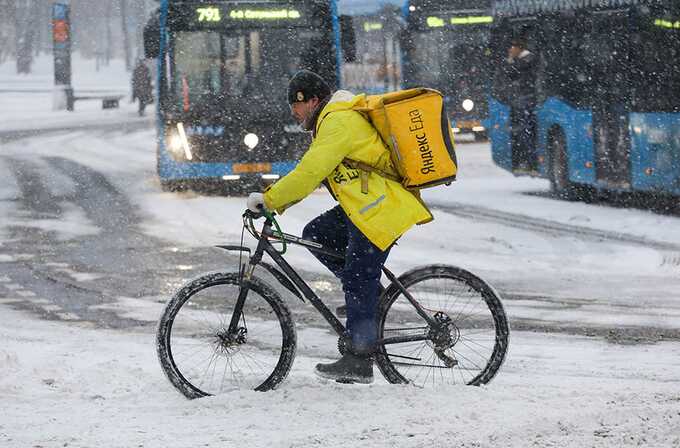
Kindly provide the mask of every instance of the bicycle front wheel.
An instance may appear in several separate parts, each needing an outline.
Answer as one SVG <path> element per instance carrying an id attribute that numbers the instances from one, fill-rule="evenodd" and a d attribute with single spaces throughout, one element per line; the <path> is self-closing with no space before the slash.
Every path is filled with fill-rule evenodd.
<path id="1" fill-rule="evenodd" d="M 189 399 L 222 393 L 237 389 L 250 389 L 265 391 L 275 387 L 284 380 L 290 370 L 296 352 L 296 332 L 290 313 L 275 290 L 258 278 L 251 278 L 247 295 L 235 329 L 230 332 L 229 327 L 239 292 L 239 274 L 218 272 L 204 275 L 193 280 L 180 289 L 168 303 L 160 319 L 157 334 L 157 352 L 162 368 L 172 384 Z"/>
<path id="2" fill-rule="evenodd" d="M 437 323 L 433 326 L 429 325 L 401 291 L 395 287 L 390 287 L 382 298 L 379 321 L 381 344 L 375 357 L 376 362 L 387 380 L 393 383 L 412 383 L 420 386 L 444 384 L 457 384 L 478 385 L 487 383 L 494 377 L 504 360 L 508 346 L 509 329 L 506 316 L 498 294 L 488 284 L 468 271 L 453 266 L 441 265 L 432 265 L 415 269 L 401 276 L 399 280 L 427 314 Z"/>

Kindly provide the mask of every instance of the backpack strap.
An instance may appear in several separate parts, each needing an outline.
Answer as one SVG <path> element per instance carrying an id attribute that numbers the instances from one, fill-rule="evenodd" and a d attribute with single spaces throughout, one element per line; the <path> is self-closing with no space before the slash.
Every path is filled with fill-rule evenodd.
<path id="1" fill-rule="evenodd" d="M 360 171 L 361 183 L 361 190 L 363 194 L 368 194 L 368 173 L 373 172 L 380 176 L 391 180 L 397 182 L 401 182 L 400 178 L 370 165 L 365 163 L 347 158 L 343 158 L 343 163 L 344 163 L 352 168 Z"/>
<path id="2" fill-rule="evenodd" d="M 361 190 L 363 194 L 368 194 L 368 173 L 373 172 L 380 176 L 399 183 L 402 181 L 401 177 L 393 175 L 370 165 L 365 163 L 347 158 L 344 158 L 342 162 L 352 168 L 360 171 L 361 185 Z M 351 108 L 341 109 L 325 113 L 323 116 L 319 116 L 315 125 L 315 131 L 319 129 L 324 119 L 329 115 L 335 112 L 346 111 L 351 110 L 359 113 L 373 126 L 367 114 L 371 109 L 367 107 L 355 107 Z"/>

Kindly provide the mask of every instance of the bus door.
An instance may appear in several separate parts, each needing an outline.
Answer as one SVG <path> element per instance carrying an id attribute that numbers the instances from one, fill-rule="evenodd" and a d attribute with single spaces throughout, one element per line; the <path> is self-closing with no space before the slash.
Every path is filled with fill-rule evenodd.
<path id="1" fill-rule="evenodd" d="M 596 175 L 597 182 L 612 188 L 629 188 L 631 179 L 630 164 L 630 152 L 629 117 L 631 92 L 629 78 L 630 69 L 629 56 L 630 35 L 628 10 L 598 12 L 593 15 L 590 51 L 594 52 L 591 59 L 594 63 L 592 77 L 595 84 L 593 91 L 593 135 Z"/>

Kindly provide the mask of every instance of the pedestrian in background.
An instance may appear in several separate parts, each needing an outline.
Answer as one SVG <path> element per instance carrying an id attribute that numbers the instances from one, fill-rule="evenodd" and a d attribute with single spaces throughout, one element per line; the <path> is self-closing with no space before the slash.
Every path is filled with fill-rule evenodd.
<path id="1" fill-rule="evenodd" d="M 536 101 L 536 89 L 537 59 L 535 55 L 527 49 L 527 42 L 522 38 L 513 38 L 510 45 L 504 67 L 506 78 L 509 82 L 510 118 L 512 141 L 512 149 L 513 171 L 531 171 L 536 169 L 535 145 L 536 135 L 536 119 L 535 115 Z"/>
<path id="2" fill-rule="evenodd" d="M 138 112 L 140 116 L 143 116 L 146 105 L 153 102 L 152 85 L 150 72 L 143 59 L 138 59 L 137 63 L 133 71 L 132 80 L 132 101 L 138 100 Z"/>

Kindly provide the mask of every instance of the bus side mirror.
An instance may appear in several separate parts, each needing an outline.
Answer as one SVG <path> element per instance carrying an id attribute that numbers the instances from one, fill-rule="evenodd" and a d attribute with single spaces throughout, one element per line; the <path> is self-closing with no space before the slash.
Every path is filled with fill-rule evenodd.
<path id="1" fill-rule="evenodd" d="M 356 37 L 352 17 L 348 15 L 340 15 L 340 23 L 341 45 L 343 56 L 345 62 L 356 62 Z"/>
<path id="2" fill-rule="evenodd" d="M 151 18 L 143 30 L 144 53 L 146 59 L 153 59 L 158 57 L 160 53 L 160 27 L 156 18 Z"/>

